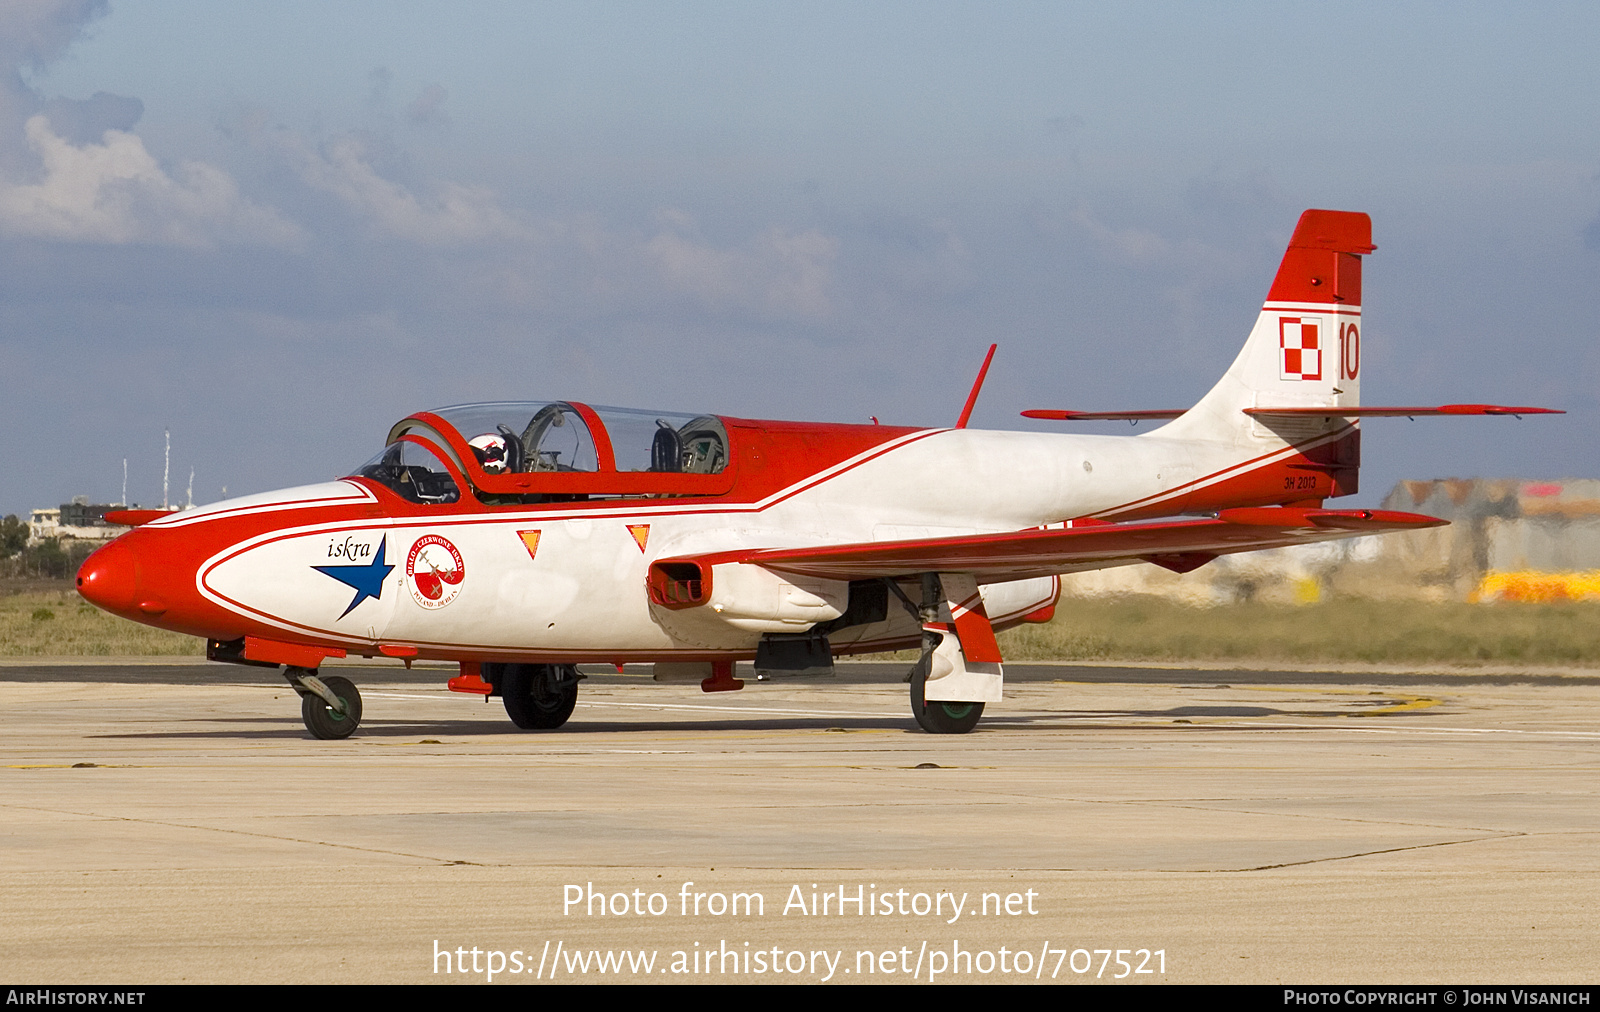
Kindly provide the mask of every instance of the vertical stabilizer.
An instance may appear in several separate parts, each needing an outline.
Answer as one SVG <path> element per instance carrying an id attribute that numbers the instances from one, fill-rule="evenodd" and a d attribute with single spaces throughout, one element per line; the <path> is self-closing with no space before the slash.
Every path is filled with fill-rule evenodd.
<path id="1" fill-rule="evenodd" d="M 1340 442 L 1335 463 L 1343 464 L 1330 494 L 1341 495 L 1355 491 L 1359 435 L 1350 420 L 1338 417 L 1336 408 L 1359 406 L 1361 281 L 1362 256 L 1373 251 L 1370 217 L 1364 213 L 1312 209 L 1302 214 L 1256 323 L 1239 355 L 1220 381 L 1196 406 L 1161 430 L 1163 436 L 1231 442 L 1256 452 L 1289 444 L 1310 448 L 1322 443 Z M 1325 417 L 1248 415 L 1246 409 L 1325 406 L 1336 411 Z"/>

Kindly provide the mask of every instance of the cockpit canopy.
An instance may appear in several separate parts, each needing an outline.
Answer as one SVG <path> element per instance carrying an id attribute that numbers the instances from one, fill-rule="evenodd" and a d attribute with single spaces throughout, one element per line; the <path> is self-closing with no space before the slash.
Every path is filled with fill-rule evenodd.
<path id="1" fill-rule="evenodd" d="M 463 479 L 474 497 L 485 504 L 518 504 L 627 496 L 716 495 L 731 488 L 730 449 L 726 427 L 716 416 L 592 406 L 577 402 L 505 402 L 458 405 L 412 415 L 393 426 L 385 450 L 356 473 L 379 482 L 408 500 L 421 503 L 453 503 L 461 499 Z"/>

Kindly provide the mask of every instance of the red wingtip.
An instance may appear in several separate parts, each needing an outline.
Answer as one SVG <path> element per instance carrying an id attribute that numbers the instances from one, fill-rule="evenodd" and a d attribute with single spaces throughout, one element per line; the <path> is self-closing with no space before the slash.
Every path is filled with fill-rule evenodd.
<path id="1" fill-rule="evenodd" d="M 109 511 L 104 514 L 104 519 L 110 524 L 134 527 L 139 526 L 167 515 L 174 511 L 155 509 L 138 509 L 136 510 L 121 510 Z"/>

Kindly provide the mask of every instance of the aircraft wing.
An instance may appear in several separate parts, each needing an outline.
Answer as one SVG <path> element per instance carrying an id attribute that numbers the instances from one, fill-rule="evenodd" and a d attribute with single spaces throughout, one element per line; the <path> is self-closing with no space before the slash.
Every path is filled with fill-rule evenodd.
<path id="1" fill-rule="evenodd" d="M 1180 572 L 1189 572 L 1220 555 L 1392 531 L 1414 530 L 1447 525 L 1443 519 L 1395 511 L 1255 507 L 1223 510 L 1213 518 L 1127 523 L 1079 521 L 1077 526 L 940 538 L 763 550 L 717 559 L 755 564 L 780 572 L 837 580 L 908 576 L 926 572 L 968 573 L 984 584 L 1149 562 Z"/>

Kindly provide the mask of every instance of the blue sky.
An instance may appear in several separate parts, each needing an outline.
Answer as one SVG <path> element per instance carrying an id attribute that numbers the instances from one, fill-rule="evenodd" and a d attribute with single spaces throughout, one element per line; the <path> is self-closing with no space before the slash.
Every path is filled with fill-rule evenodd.
<path id="1" fill-rule="evenodd" d="M 110 3 L 87 0 L 0 0 L 0 462 L 0 512 L 19 512 L 79 493 L 115 499 L 127 457 L 131 499 L 159 501 L 162 429 L 172 428 L 174 487 L 194 468 L 196 501 L 329 478 L 372 456 L 391 422 L 412 410 L 468 400 L 556 398 L 754 416 L 945 425 L 953 420 L 989 341 L 1001 346 L 973 424 L 1024 428 L 1023 407 L 1184 407 L 1216 380 L 1245 336 L 1298 213 L 1312 205 L 1371 212 L 1379 251 L 1366 262 L 1365 397 L 1370 404 L 1487 400 L 1568 408 L 1561 419 L 1368 422 L 1361 503 L 1375 502 L 1399 477 L 1600 475 L 1591 428 L 1600 369 L 1591 299 L 1600 265 L 1600 13 L 1588 5 L 1186 4 L 702 4 Z"/>

